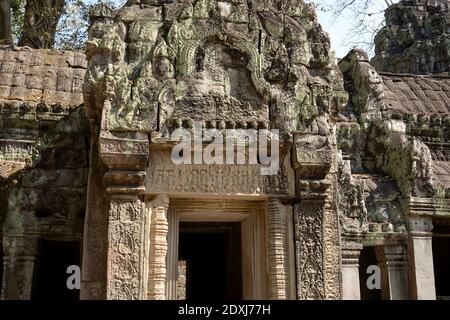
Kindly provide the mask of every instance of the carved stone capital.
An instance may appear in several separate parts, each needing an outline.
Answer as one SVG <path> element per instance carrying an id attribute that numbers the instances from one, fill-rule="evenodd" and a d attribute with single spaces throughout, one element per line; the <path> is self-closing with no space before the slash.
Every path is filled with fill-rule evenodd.
<path id="1" fill-rule="evenodd" d="M 431 237 L 433 228 L 433 224 L 432 219 L 431 217 L 423 216 L 410 216 L 408 220 L 409 228 L 411 235 L 417 237 Z"/>
<path id="2" fill-rule="evenodd" d="M 296 174 L 297 196 L 303 201 L 320 201 L 324 202 L 327 197 L 327 193 L 326 192 L 331 185 L 331 182 L 327 180 L 304 180 L 299 178 L 297 172 Z"/>
<path id="3" fill-rule="evenodd" d="M 165 194 L 158 194 L 152 199 L 151 200 L 151 204 L 152 208 L 163 210 L 168 210 L 170 198 Z"/>
<path id="4" fill-rule="evenodd" d="M 333 154 L 329 144 L 328 138 L 325 136 L 310 134 L 304 134 L 296 133 L 295 138 L 294 149 L 292 154 L 293 160 L 292 158 L 293 167 L 297 172 L 299 177 L 303 179 L 318 179 L 316 180 L 324 179 L 328 173 L 331 167 Z"/>
<path id="5" fill-rule="evenodd" d="M 103 182 L 106 187 L 106 191 L 110 194 L 141 194 L 145 192 L 145 183 L 146 171 L 108 171 L 103 178 Z"/>
<path id="6" fill-rule="evenodd" d="M 145 184 L 146 170 L 149 153 L 149 141 L 147 135 L 141 135 L 137 133 L 127 134 L 127 138 L 119 138 L 105 132 L 100 135 L 99 144 L 101 160 L 108 166 L 109 170 L 103 177 L 103 182 L 108 193 L 113 194 L 142 194 L 145 190 Z"/>
<path id="7" fill-rule="evenodd" d="M 375 252 L 376 252 L 377 259 L 381 264 L 382 267 L 393 268 L 407 268 L 407 254 L 406 247 L 399 245 L 394 246 L 389 246 L 377 247 Z"/>
<path id="8" fill-rule="evenodd" d="M 342 264 L 347 266 L 352 265 L 359 265 L 359 257 L 363 247 L 362 243 L 354 242 L 345 242 L 345 240 L 342 244 Z"/>
<path id="9" fill-rule="evenodd" d="M 128 136 L 127 138 L 120 138 L 107 134 L 101 134 L 99 139 L 100 155 L 103 161 L 108 167 L 108 168 L 117 170 L 124 169 L 145 170 L 147 163 L 149 152 L 149 141 L 147 136 L 135 133 L 132 137 Z"/>

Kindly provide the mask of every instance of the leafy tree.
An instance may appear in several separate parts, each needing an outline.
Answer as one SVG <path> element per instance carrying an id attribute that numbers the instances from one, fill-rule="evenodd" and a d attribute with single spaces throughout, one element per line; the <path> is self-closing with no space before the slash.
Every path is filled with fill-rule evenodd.
<path id="1" fill-rule="evenodd" d="M 27 0 L 11 0 L 11 34 L 13 42 L 14 43 L 18 43 L 18 39 L 20 38 L 22 32 L 24 21 L 25 5 L 25 1 Z"/>
<path id="2" fill-rule="evenodd" d="M 9 0 L 2 0 L 0 3 L 0 44 L 11 44 L 12 42 L 11 27 L 11 1 Z"/>
<path id="3" fill-rule="evenodd" d="M 106 3 L 115 7 L 121 7 L 127 0 L 66 0 L 66 5 L 57 29 L 55 47 L 64 50 L 80 50 L 84 49 L 84 46 L 87 39 L 87 31 L 89 24 L 89 11 L 91 6 L 100 3 Z"/>
<path id="4" fill-rule="evenodd" d="M 80 50 L 84 48 L 84 45 L 87 39 L 87 30 L 89 22 L 88 19 L 90 4 L 85 1 L 79 0 L 66 0 L 66 5 L 57 29 L 55 40 L 55 47 L 64 50 Z"/>
<path id="5" fill-rule="evenodd" d="M 101 3 L 108 3 L 117 7 L 122 5 L 127 1 L 123 0 L 0 0 L 0 44 L 17 44 L 20 46 L 28 46 L 34 48 L 54 48 L 66 50 L 79 50 L 83 49 L 87 37 L 88 19 L 88 13 L 91 5 Z"/>
<path id="6" fill-rule="evenodd" d="M 399 2 L 399 0 L 321 0 L 313 0 L 313 2 L 317 4 L 319 10 L 332 13 L 335 19 L 347 19 L 352 22 L 352 27 L 345 45 L 356 47 L 357 46 L 367 50 L 368 51 L 372 51 L 374 46 L 374 37 L 383 27 L 385 23 L 383 16 L 387 8 L 393 4 Z"/>
<path id="7" fill-rule="evenodd" d="M 19 46 L 28 46 L 34 48 L 52 48 L 54 45 L 56 29 L 65 5 L 65 0 L 26 0 L 23 29 L 19 42 Z"/>

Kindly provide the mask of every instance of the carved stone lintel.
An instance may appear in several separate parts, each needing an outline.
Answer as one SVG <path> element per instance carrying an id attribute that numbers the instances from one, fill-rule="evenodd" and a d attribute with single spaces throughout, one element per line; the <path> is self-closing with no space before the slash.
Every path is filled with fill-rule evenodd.
<path id="1" fill-rule="evenodd" d="M 288 298 L 288 258 L 287 254 L 288 250 L 287 245 L 287 224 L 286 217 L 282 211 L 280 201 L 276 198 L 270 198 L 267 205 L 268 227 L 268 252 L 269 284 L 269 298 L 275 300 L 284 300 Z"/>
<path id="2" fill-rule="evenodd" d="M 167 195 L 158 195 L 153 201 L 148 204 L 151 210 L 150 245 L 149 273 L 148 292 L 147 299 L 154 300 L 162 300 L 166 299 L 166 283 L 167 271 L 166 260 L 168 249 L 168 242 L 167 238 L 168 234 L 168 215 L 169 199 Z"/>

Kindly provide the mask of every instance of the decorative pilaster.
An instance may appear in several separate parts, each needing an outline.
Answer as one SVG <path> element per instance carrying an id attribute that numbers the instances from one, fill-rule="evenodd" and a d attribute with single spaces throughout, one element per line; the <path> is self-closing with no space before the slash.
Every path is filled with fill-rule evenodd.
<path id="1" fill-rule="evenodd" d="M 4 262 L 3 278 L 1 292 L 1 300 L 30 300 L 32 296 L 32 288 L 33 278 L 36 261 L 36 257 L 38 250 L 38 242 L 37 238 L 26 238 L 22 236 L 4 236 L 3 240 Z"/>
<path id="2" fill-rule="evenodd" d="M 322 233 L 323 225 L 323 203 L 319 202 L 305 201 L 298 205 L 295 205 L 295 212 L 294 216 L 295 230 L 296 255 L 297 265 L 297 295 L 299 300 L 313 299 L 317 300 L 321 299 L 325 299 L 324 258 L 323 254 L 324 250 Z"/>
<path id="3" fill-rule="evenodd" d="M 144 203 L 135 196 L 121 197 L 123 196 L 113 196 L 110 204 L 108 234 L 108 259 L 107 300 L 140 300 L 145 299 L 145 294 L 147 290 L 146 282 L 147 264 L 145 251 L 147 243 L 146 239 L 148 232 L 147 224 L 148 218 L 145 213 L 144 208 Z"/>
<path id="4" fill-rule="evenodd" d="M 432 246 L 432 232 L 433 226 L 431 217 L 421 216 L 411 216 L 409 219 L 409 237 L 408 248 L 410 268 L 410 286 L 411 298 L 419 300 L 436 300 L 434 273 Z"/>
<path id="5" fill-rule="evenodd" d="M 333 175 L 331 171 L 333 163 L 333 153 L 329 137 L 304 133 L 296 133 L 294 138 L 295 144 L 293 155 L 293 164 L 296 176 L 296 195 L 299 201 L 294 208 L 294 218 L 296 253 L 297 283 L 297 298 L 318 300 L 325 299 L 340 299 L 341 293 L 339 262 L 339 228 L 338 215 L 332 205 L 332 195 L 333 191 L 332 184 Z"/>
<path id="6" fill-rule="evenodd" d="M 150 251 L 149 268 L 148 299 L 153 300 L 166 300 L 166 288 L 167 270 L 166 261 L 168 249 L 168 215 L 169 199 L 167 195 L 158 195 L 155 200 L 151 204 Z"/>
<path id="7" fill-rule="evenodd" d="M 377 258 L 380 264 L 382 279 L 382 300 L 409 300 L 408 272 L 407 255 L 406 247 L 400 245 L 394 245 L 392 246 L 387 246 L 377 247 L 376 250 Z"/>
<path id="8" fill-rule="evenodd" d="M 358 242 L 342 242 L 342 274 L 343 296 L 343 300 L 360 300 L 361 298 L 360 288 L 359 265 L 359 260 L 360 254 L 363 248 L 362 244 Z"/>
<path id="9" fill-rule="evenodd" d="M 146 299 L 148 279 L 148 256 L 150 215 L 144 204 L 145 180 L 149 146 L 148 138 L 145 134 L 137 133 L 132 134 L 125 138 L 116 137 L 112 133 L 104 131 L 100 137 L 100 152 L 103 162 L 107 164 L 109 171 L 104 174 L 103 181 L 110 199 L 108 219 L 107 281 L 106 286 L 106 298 L 110 300 L 137 300 Z"/>
<path id="10" fill-rule="evenodd" d="M 268 233 L 268 254 L 269 298 L 273 300 L 284 300 L 288 299 L 288 258 L 287 254 L 288 250 L 287 237 L 287 223 L 285 214 L 282 210 L 281 204 L 279 199 L 272 197 L 268 201 L 267 205 Z"/>

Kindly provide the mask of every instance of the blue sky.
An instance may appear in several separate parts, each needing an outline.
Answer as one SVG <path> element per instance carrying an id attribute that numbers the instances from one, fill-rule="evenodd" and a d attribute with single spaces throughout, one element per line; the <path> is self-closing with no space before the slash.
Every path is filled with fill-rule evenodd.
<path id="1" fill-rule="evenodd" d="M 324 30 L 329 33 L 331 41 L 332 48 L 336 53 L 336 57 L 342 58 L 352 49 L 350 45 L 345 44 L 346 40 L 350 34 L 352 26 L 347 19 L 335 19 L 331 13 L 326 13 L 318 11 L 317 13 L 320 22 Z"/>
<path id="2" fill-rule="evenodd" d="M 338 58 L 342 58 L 351 50 L 353 46 L 350 42 L 363 42 L 372 44 L 374 32 L 370 31 L 363 33 L 354 30 L 355 26 L 360 19 L 364 19 L 366 21 L 365 25 L 369 26 L 369 29 L 378 30 L 384 21 L 384 11 L 387 6 L 386 1 L 378 0 L 355 0 L 344 13 L 335 18 L 331 12 L 324 12 L 317 9 L 317 13 L 320 22 L 324 30 L 329 33 L 331 39 L 332 49 L 335 51 Z M 319 3 L 326 8 L 335 7 L 339 3 L 343 3 L 343 0 L 308 0 L 311 2 Z M 361 47 L 367 51 L 369 55 L 373 55 L 373 49 L 366 44 Z M 355 12 L 368 12 L 371 14 L 362 14 L 358 16 Z M 391 0 L 393 4 L 399 2 L 399 0 Z"/>

